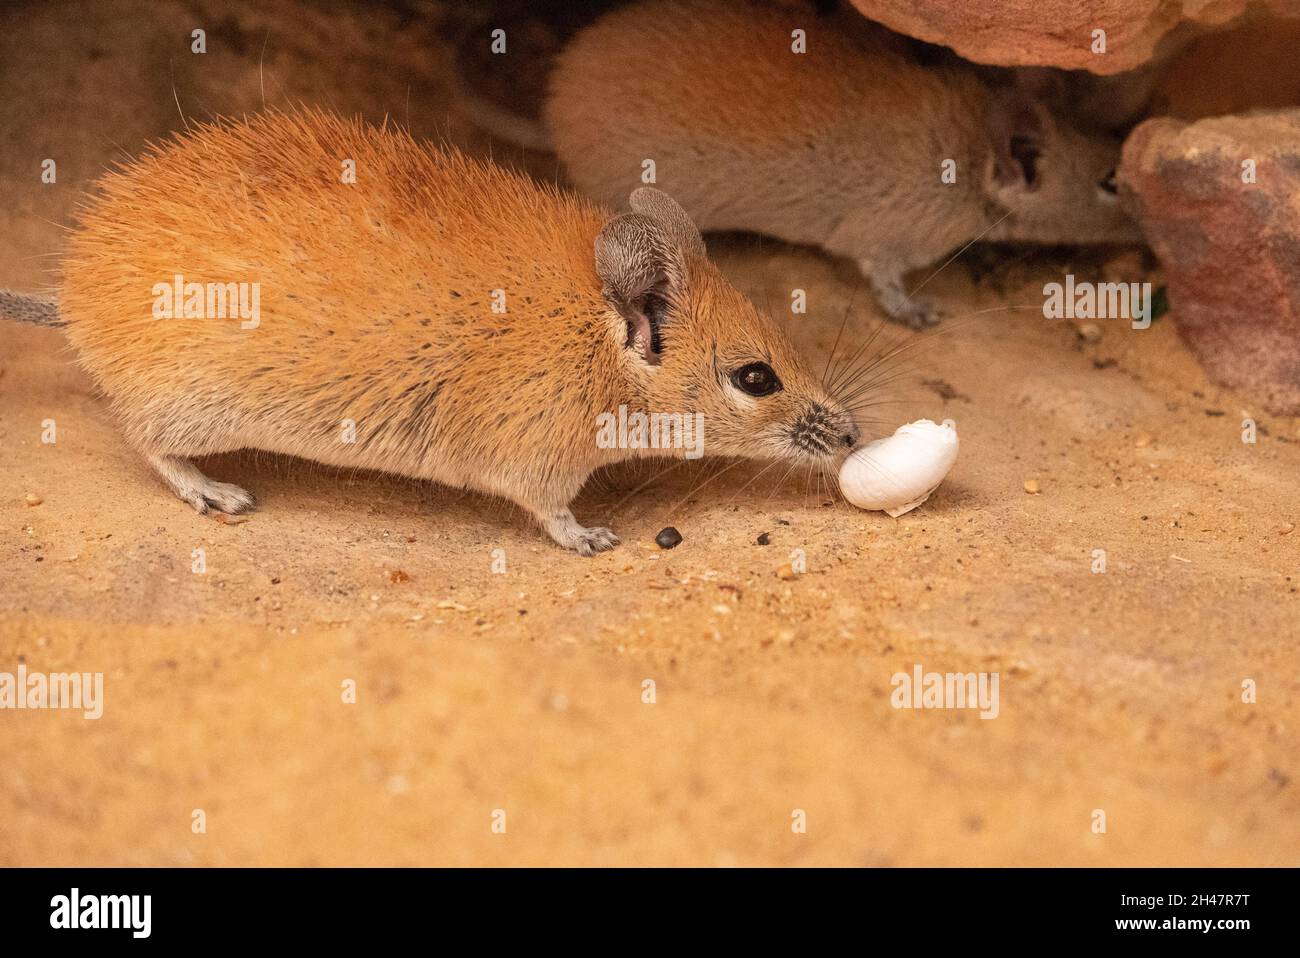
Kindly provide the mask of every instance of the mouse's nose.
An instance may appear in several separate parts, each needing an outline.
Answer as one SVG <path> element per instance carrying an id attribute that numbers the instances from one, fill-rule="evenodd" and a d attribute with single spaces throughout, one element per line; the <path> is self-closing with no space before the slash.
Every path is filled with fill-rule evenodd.
<path id="1" fill-rule="evenodd" d="M 854 423 L 850 423 L 848 431 L 843 437 L 845 445 L 850 448 L 854 447 L 860 438 L 861 433 L 859 427 Z"/>

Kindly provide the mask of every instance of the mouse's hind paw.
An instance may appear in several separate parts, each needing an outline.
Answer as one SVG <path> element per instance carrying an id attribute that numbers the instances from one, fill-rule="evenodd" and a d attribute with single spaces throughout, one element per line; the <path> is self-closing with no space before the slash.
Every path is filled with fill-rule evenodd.
<path id="1" fill-rule="evenodd" d="M 943 315 L 941 311 L 934 303 L 924 300 L 913 300 L 909 299 L 891 314 L 890 318 L 914 330 L 922 330 L 930 328 L 938 324 L 941 320 Z"/>
<path id="2" fill-rule="evenodd" d="M 209 480 L 208 484 L 202 488 L 201 494 L 208 507 L 223 513 L 234 515 L 249 511 L 255 506 L 254 496 L 243 488 L 233 484 Z"/>
<path id="3" fill-rule="evenodd" d="M 915 330 L 923 330 L 937 325 L 942 317 L 942 311 L 933 302 L 923 299 L 915 299 L 905 291 L 903 283 L 904 264 L 892 259 L 881 261 L 877 258 L 859 260 L 859 267 L 863 274 L 869 278 L 879 304 L 889 319 Z"/>
<path id="4" fill-rule="evenodd" d="M 212 480 L 205 475 L 189 460 L 178 456 L 148 455 L 150 462 L 179 498 L 188 503 L 200 514 L 206 514 L 211 509 L 231 515 L 242 513 L 252 509 L 255 503 L 253 495 L 238 485 Z"/>

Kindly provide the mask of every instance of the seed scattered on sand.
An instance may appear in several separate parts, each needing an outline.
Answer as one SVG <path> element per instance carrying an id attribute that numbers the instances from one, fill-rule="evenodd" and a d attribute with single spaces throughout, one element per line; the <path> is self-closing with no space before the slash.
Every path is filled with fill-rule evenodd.
<path id="1" fill-rule="evenodd" d="M 27 493 L 25 496 L 25 502 L 30 507 L 39 505 L 43 503 L 43 498 L 33 493 Z"/>
<path id="2" fill-rule="evenodd" d="M 675 527 L 669 526 L 663 529 L 656 535 L 655 540 L 659 547 L 666 550 L 674 548 L 681 543 L 683 538 L 679 531 Z"/>
<path id="3" fill-rule="evenodd" d="M 764 546 L 769 545 L 771 541 L 770 534 L 769 532 L 762 532 L 756 539 L 756 544 Z"/>
<path id="4" fill-rule="evenodd" d="M 396 584 L 410 581 L 410 575 L 401 570 L 392 570 L 388 576 L 390 583 Z"/>
<path id="5" fill-rule="evenodd" d="M 453 600 L 447 599 L 442 599 L 437 604 L 437 608 L 441 609 L 459 611 L 468 611 L 468 607 Z"/>
<path id="6" fill-rule="evenodd" d="M 1029 479 L 1024 482 L 1023 487 L 1026 493 L 1033 495 L 1039 494 L 1041 488 L 1037 479 Z"/>
<path id="7" fill-rule="evenodd" d="M 1153 437 L 1146 433 L 1142 433 L 1137 436 L 1134 441 L 1135 448 L 1144 448 L 1150 445 L 1153 441 Z"/>
<path id="8" fill-rule="evenodd" d="M 797 574 L 790 563 L 785 563 L 777 569 L 776 574 L 778 578 L 789 581 L 796 578 Z"/>
<path id="9" fill-rule="evenodd" d="M 1294 531 L 1296 527 L 1296 524 L 1292 522 L 1287 522 L 1282 525 L 1279 530 L 1279 535 L 1287 535 Z"/>
<path id="10" fill-rule="evenodd" d="M 214 512 L 214 517 L 217 522 L 224 525 L 236 525 L 243 524 L 249 521 L 249 517 L 240 515 L 231 515 L 219 512 Z"/>

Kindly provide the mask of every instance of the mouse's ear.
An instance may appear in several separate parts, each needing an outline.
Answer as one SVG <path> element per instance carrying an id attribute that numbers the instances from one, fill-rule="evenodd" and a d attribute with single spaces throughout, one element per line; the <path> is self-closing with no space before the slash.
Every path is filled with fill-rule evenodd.
<path id="1" fill-rule="evenodd" d="M 705 255 L 705 247 L 699 230 L 684 209 L 666 193 L 650 187 L 641 187 L 631 193 L 629 202 L 632 210 L 648 217 L 660 225 L 668 238 L 686 254 L 701 257 Z"/>
<path id="2" fill-rule="evenodd" d="M 1038 188 L 1040 181 L 1039 163 L 1045 148 L 1051 125 L 1050 118 L 1040 102 L 1019 89 L 1013 88 L 995 93 L 989 104 L 987 127 L 993 151 L 990 175 L 993 189 L 1032 192 Z"/>
<path id="3" fill-rule="evenodd" d="M 626 321 L 625 347 L 635 349 L 646 363 L 657 366 L 662 355 L 661 324 L 667 313 L 668 299 L 677 285 L 683 282 L 680 254 L 658 221 L 642 213 L 635 212 L 617 215 L 602 228 L 595 241 L 595 260 L 604 298 Z"/>

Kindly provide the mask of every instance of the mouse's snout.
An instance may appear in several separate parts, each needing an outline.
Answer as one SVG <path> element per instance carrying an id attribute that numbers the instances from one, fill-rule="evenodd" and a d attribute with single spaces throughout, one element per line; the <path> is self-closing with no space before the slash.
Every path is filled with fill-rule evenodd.
<path id="1" fill-rule="evenodd" d="M 848 414 L 817 401 L 812 401 L 790 428 L 790 442 L 798 453 L 815 458 L 837 457 L 855 446 L 860 437 L 860 429 Z"/>

